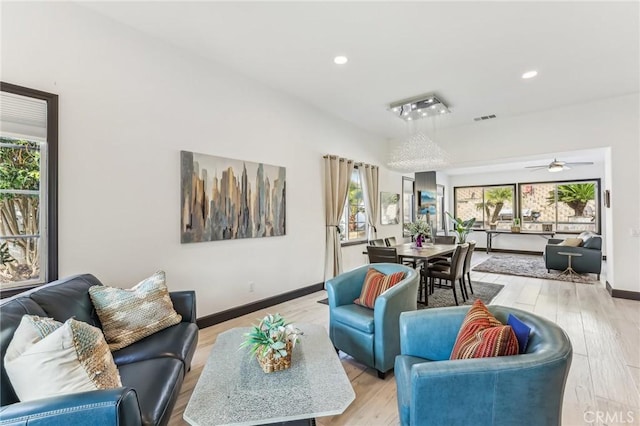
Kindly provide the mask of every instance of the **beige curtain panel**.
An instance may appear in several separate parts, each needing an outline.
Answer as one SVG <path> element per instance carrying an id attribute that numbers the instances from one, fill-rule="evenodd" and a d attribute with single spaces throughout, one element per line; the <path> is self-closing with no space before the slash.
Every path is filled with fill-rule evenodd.
<path id="1" fill-rule="evenodd" d="M 339 225 L 348 193 L 350 178 L 353 171 L 354 165 L 353 161 L 335 156 L 327 155 L 323 157 L 324 163 L 324 178 L 326 233 L 325 270 L 324 277 L 325 281 L 338 275 L 342 272 L 342 258 L 340 246 L 339 229 Z"/>
<path id="2" fill-rule="evenodd" d="M 376 226 L 379 222 L 379 203 L 378 178 L 379 170 L 377 166 L 366 164 L 359 164 L 358 166 L 361 179 L 368 226 L 368 240 L 373 240 L 377 238 L 377 231 Z"/>

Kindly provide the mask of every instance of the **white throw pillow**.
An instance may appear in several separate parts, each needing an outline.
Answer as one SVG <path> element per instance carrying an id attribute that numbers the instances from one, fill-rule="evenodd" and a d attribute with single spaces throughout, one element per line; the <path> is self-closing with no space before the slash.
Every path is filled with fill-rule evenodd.
<path id="1" fill-rule="evenodd" d="M 584 241 L 580 238 L 567 238 L 560 243 L 557 245 L 563 246 L 578 247 L 582 246 L 583 242 Z"/>
<path id="2" fill-rule="evenodd" d="M 74 319 L 69 319 L 63 324 L 52 319 L 29 315 L 24 315 L 7 349 L 4 360 L 9 379 L 20 401 L 26 401 L 72 393 L 102 389 L 118 388 L 122 386 L 119 374 L 108 346 L 100 329 Z"/>

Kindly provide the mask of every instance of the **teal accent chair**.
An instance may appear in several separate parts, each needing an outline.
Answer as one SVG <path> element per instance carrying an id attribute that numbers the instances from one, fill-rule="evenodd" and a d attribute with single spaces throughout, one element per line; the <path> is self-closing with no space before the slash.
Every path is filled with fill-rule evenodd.
<path id="1" fill-rule="evenodd" d="M 394 372 L 397 386 L 397 399 L 401 425 L 447 425 L 506 426 L 525 423 L 529 426 L 543 426 L 560 425 L 564 388 L 572 357 L 572 346 L 566 333 L 555 323 L 534 314 L 517 309 L 491 305 L 487 308 L 505 325 L 511 312 L 532 329 L 525 353 L 513 356 L 459 360 L 449 360 L 459 329 L 470 306 L 430 309 L 404 313 L 400 317 L 401 354 L 396 359 Z"/>
<path id="2" fill-rule="evenodd" d="M 384 379 L 386 372 L 393 369 L 395 357 L 400 353 L 399 320 L 401 312 L 417 310 L 418 273 L 412 268 L 400 264 L 386 263 L 377 263 L 359 267 L 326 281 L 330 313 L 329 330 L 330 338 L 337 351 L 341 350 L 369 367 L 376 369 L 380 378 Z M 355 304 L 354 300 L 360 296 L 365 276 L 370 267 L 388 275 L 400 271 L 405 272 L 405 278 L 382 294 L 375 300 L 374 310 Z"/>

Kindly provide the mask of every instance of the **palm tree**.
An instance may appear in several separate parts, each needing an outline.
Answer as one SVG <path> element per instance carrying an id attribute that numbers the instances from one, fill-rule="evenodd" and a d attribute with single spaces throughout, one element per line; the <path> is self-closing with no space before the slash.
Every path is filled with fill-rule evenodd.
<path id="1" fill-rule="evenodd" d="M 595 199 L 595 183 L 574 183 L 572 184 L 565 184 L 557 186 L 557 201 L 565 203 L 574 210 L 574 216 L 584 216 L 584 211 L 588 202 Z M 552 205 L 556 203 L 555 192 L 552 190 L 547 198 L 548 205 Z"/>
<path id="2" fill-rule="evenodd" d="M 497 223 L 499 215 L 505 203 L 512 200 L 513 196 L 513 190 L 509 187 L 497 187 L 495 188 L 489 189 L 484 192 L 484 202 L 475 204 L 478 210 L 484 209 L 486 214 L 484 218 L 488 218 L 488 224 Z"/>

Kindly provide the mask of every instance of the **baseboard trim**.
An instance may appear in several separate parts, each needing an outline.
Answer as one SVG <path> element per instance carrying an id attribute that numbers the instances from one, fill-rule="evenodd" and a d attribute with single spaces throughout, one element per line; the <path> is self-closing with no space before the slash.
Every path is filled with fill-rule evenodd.
<path id="1" fill-rule="evenodd" d="M 513 254 L 534 255 L 541 255 L 544 253 L 540 251 L 513 250 L 509 249 L 500 249 L 492 248 L 489 254 L 496 252 L 497 253 L 509 253 Z M 484 247 L 476 247 L 474 251 L 479 251 L 486 252 L 486 248 Z"/>
<path id="2" fill-rule="evenodd" d="M 301 297 L 324 289 L 324 283 L 320 283 L 305 287 L 243 305 L 202 317 L 197 319 L 196 324 L 201 329 L 235 318 L 281 303 Z"/>
<path id="3" fill-rule="evenodd" d="M 640 300 L 640 292 L 638 292 L 623 290 L 613 289 L 609 282 L 606 280 L 606 288 L 608 292 L 612 297 L 633 300 Z"/>

